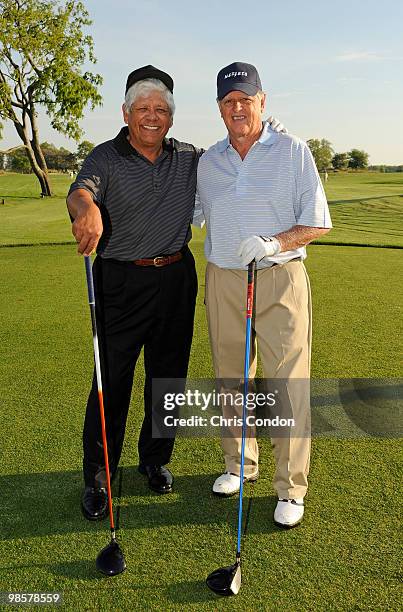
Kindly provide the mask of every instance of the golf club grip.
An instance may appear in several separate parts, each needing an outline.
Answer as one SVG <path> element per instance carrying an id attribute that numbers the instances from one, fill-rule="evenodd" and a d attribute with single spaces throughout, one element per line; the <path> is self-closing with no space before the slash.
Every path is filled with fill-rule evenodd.
<path id="1" fill-rule="evenodd" d="M 93 279 L 92 268 L 91 257 L 89 256 L 84 256 L 85 266 L 86 272 L 87 286 L 89 303 L 91 304 L 95 304 L 95 299 Z"/>
<path id="2" fill-rule="evenodd" d="M 254 284 L 255 264 L 255 260 L 254 260 L 248 264 L 248 280 L 247 299 L 247 303 L 246 314 L 248 320 L 252 318 L 254 294 Z"/>
<path id="3" fill-rule="evenodd" d="M 249 263 L 248 268 L 248 287 L 254 280 L 254 276 L 256 264 L 255 260 L 253 260 Z"/>

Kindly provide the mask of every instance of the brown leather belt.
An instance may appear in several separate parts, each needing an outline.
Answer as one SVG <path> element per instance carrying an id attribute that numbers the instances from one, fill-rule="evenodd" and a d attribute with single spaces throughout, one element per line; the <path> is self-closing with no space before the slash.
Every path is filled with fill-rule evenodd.
<path id="1" fill-rule="evenodd" d="M 134 264 L 140 266 L 147 266 L 162 267 L 176 262 L 182 259 L 183 256 L 181 252 L 176 253 L 171 255 L 154 257 L 155 258 L 150 258 L 138 259 L 133 261 Z"/>

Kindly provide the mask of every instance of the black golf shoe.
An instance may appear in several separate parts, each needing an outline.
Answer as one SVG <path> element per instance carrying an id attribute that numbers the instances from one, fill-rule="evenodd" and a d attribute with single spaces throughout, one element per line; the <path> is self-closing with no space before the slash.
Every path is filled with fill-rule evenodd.
<path id="1" fill-rule="evenodd" d="M 173 476 L 171 472 L 164 466 L 158 465 L 147 465 L 139 464 L 138 471 L 142 474 L 148 476 L 148 483 L 150 488 L 157 493 L 164 494 L 172 492 L 173 480 Z"/>
<path id="2" fill-rule="evenodd" d="M 83 492 L 81 500 L 81 509 L 84 516 L 87 520 L 96 521 L 104 519 L 108 514 L 108 499 L 107 490 L 104 488 L 95 488 L 86 486 Z"/>

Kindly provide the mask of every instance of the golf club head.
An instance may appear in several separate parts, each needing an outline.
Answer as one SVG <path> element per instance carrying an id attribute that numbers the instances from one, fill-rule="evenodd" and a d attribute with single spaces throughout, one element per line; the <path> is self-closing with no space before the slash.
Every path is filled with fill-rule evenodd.
<path id="1" fill-rule="evenodd" d="M 97 570 L 108 576 L 113 576 L 122 573 L 126 568 L 125 560 L 122 552 L 116 540 L 112 540 L 105 548 L 103 548 L 97 557 L 96 564 Z"/>
<path id="2" fill-rule="evenodd" d="M 235 564 L 225 567 L 217 569 L 208 576 L 206 580 L 207 586 L 214 592 L 219 595 L 224 596 L 235 595 L 239 592 L 241 585 L 241 566 L 238 560 Z"/>

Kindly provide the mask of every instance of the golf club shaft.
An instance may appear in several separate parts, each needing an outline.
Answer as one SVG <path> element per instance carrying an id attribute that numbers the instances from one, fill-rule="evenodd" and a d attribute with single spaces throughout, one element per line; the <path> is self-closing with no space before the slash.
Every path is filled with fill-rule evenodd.
<path id="1" fill-rule="evenodd" d="M 96 374 L 100 413 L 104 456 L 107 484 L 108 502 L 109 508 L 110 526 L 113 538 L 115 538 L 115 530 L 112 503 L 111 482 L 110 477 L 107 442 L 105 420 L 103 396 L 102 377 L 101 372 L 99 347 L 96 320 L 95 305 L 95 296 L 91 260 L 90 256 L 84 256 L 86 273 L 88 294 L 91 316 L 93 340 L 95 368 Z"/>
<path id="2" fill-rule="evenodd" d="M 239 507 L 238 512 L 238 527 L 237 550 L 237 561 L 240 562 L 242 527 L 242 515 L 243 493 L 244 467 L 245 439 L 246 437 L 246 399 L 248 391 L 249 368 L 251 339 L 251 330 L 254 295 L 254 285 L 255 261 L 253 260 L 248 266 L 248 280 L 247 297 L 246 320 L 246 333 L 245 348 L 244 371 L 244 386 L 243 399 L 242 422 L 242 435 L 241 454 L 240 477 Z"/>

